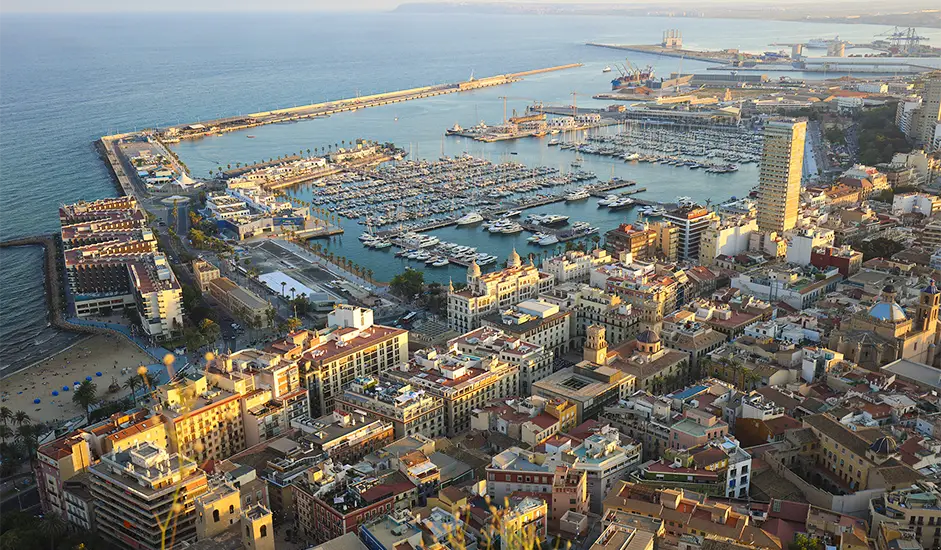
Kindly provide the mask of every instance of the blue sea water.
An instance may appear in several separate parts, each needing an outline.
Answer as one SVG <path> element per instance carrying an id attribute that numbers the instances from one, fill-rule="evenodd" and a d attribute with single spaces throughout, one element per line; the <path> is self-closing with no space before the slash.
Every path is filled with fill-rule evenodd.
<path id="1" fill-rule="evenodd" d="M 502 118 L 499 95 L 513 96 L 507 102 L 520 109 L 533 99 L 555 102 L 571 99 L 571 91 L 579 92 L 579 104 L 589 105 L 587 97 L 607 88 L 599 67 L 621 61 L 621 52 L 586 47 L 585 42 L 655 43 L 665 28 L 680 28 L 689 48 L 736 47 L 752 51 L 767 50 L 769 42 L 794 41 L 838 34 L 847 40 L 866 41 L 886 29 L 875 26 L 662 18 L 368 14 L 2 15 L 0 28 L 0 239 L 57 230 L 56 208 L 61 204 L 113 195 L 116 189 L 92 144 L 97 137 L 111 133 L 429 84 L 579 61 L 587 63 L 584 69 L 536 76 L 512 87 L 451 96 L 297 124 L 257 129 L 255 141 L 237 134 L 180 145 L 179 152 L 198 175 L 224 162 L 247 161 L 359 137 L 391 138 L 405 146 L 412 142 L 413 157 L 438 157 L 442 130 L 458 120 L 468 125 L 476 115 L 492 121 Z M 27 249 L 0 250 L 0 367 L 24 365 L 75 338 L 46 327 L 39 251 Z M 519 143 L 470 152 L 531 163 L 562 162 L 535 143 Z M 745 169 L 713 193 L 692 182 L 680 194 L 727 197 L 755 184 Z M 702 63 L 632 54 L 634 64 L 653 64 L 660 73 L 703 69 Z M 684 182 L 684 173 L 650 173 L 634 178 L 651 188 Z M 445 144 L 448 154 L 469 147 L 454 140 Z M 601 161 L 591 169 L 606 178 L 610 170 Z M 938 42 L 941 34 L 936 28 L 918 30 Z M 458 234 L 452 240 L 476 241 L 480 235 Z M 349 248 L 339 241 L 332 244 L 351 250 L 359 245 L 348 235 Z M 520 156 L 504 156 L 516 146 Z"/>

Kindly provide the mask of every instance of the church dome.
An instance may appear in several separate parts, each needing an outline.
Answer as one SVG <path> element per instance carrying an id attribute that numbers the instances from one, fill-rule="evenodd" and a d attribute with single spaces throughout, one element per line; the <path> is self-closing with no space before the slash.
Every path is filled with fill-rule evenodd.
<path id="1" fill-rule="evenodd" d="M 906 320 L 906 315 L 902 307 L 893 302 L 887 302 L 883 301 L 872 306 L 869 310 L 870 317 L 881 321 L 898 322 Z"/>
<path id="2" fill-rule="evenodd" d="M 877 454 L 887 455 L 895 453 L 898 447 L 896 442 L 892 437 L 884 436 L 877 439 L 870 445 L 869 449 Z"/>
<path id="3" fill-rule="evenodd" d="M 896 290 L 894 286 L 890 284 L 888 284 L 883 288 L 882 292 L 884 293 L 888 293 L 892 294 L 896 293 Z"/>
<path id="4" fill-rule="evenodd" d="M 475 260 L 473 260 L 468 268 L 468 276 L 476 278 L 481 276 L 481 270 L 479 266 Z"/>
<path id="5" fill-rule="evenodd" d="M 636 340 L 641 343 L 648 344 L 655 344 L 660 342 L 660 338 L 658 334 L 649 329 L 642 332 L 637 336 Z"/>
<path id="6" fill-rule="evenodd" d="M 508 267 L 520 267 L 522 263 L 521 258 L 514 247 L 508 259 Z"/>

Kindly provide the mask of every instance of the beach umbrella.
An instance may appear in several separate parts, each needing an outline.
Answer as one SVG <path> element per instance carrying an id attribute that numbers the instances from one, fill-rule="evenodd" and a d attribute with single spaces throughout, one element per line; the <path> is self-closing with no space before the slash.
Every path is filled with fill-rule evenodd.
<path id="1" fill-rule="evenodd" d="M 63 391 L 69 391 L 70 388 L 67 386 L 63 386 Z"/>
<path id="2" fill-rule="evenodd" d="M 56 390 L 55 390 L 53 391 L 52 392 L 52 396 L 58 396 L 59 394 L 60 393 Z"/>
<path id="3" fill-rule="evenodd" d="M 92 379 L 92 377 L 90 376 L 86 376 L 86 380 L 89 381 L 93 380 Z"/>
<path id="4" fill-rule="evenodd" d="M 96 372 L 96 374 L 95 372 L 96 376 L 100 377 L 102 376 L 102 372 Z"/>
<path id="5" fill-rule="evenodd" d="M 73 385 L 78 386 L 80 385 L 80 382 L 79 381 L 75 381 L 73 384 Z"/>
<path id="6" fill-rule="evenodd" d="M 34 404 L 38 404 L 42 402 L 41 401 L 39 398 L 37 398 L 33 400 Z"/>

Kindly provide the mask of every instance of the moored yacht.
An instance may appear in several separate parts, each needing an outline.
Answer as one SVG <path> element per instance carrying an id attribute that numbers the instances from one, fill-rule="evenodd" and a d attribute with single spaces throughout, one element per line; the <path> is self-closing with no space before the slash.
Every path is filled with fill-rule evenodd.
<path id="1" fill-rule="evenodd" d="M 478 223 L 483 221 L 483 217 L 477 212 L 473 212 L 463 216 L 456 221 L 456 225 L 469 225 Z"/>

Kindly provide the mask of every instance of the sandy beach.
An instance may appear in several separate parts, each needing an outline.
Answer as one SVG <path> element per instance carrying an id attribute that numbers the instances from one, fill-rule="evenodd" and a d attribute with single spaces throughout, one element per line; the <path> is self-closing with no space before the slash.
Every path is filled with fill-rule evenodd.
<path id="1" fill-rule="evenodd" d="M 15 412 L 22 410 L 28 414 L 33 421 L 62 421 L 84 414 L 84 410 L 72 402 L 72 388 L 75 382 L 81 382 L 90 376 L 97 387 L 99 397 L 106 400 L 117 399 L 130 393 L 122 386 L 129 376 L 135 373 L 140 365 L 147 365 L 155 363 L 154 359 L 139 348 L 122 337 L 107 335 L 94 335 L 57 355 L 16 373 L 0 381 L 0 403 Z M 108 393 L 108 388 L 112 382 L 113 376 L 122 387 L 117 393 Z M 41 399 L 39 404 L 34 403 L 34 399 Z M 57 391 L 59 395 L 53 396 L 52 391 Z M 63 387 L 69 387 L 69 391 L 63 391 Z"/>

